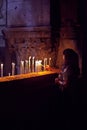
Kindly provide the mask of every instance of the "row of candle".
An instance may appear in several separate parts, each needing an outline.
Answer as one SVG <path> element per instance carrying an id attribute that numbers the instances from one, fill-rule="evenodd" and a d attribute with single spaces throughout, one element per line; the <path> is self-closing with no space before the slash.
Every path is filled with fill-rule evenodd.
<path id="1" fill-rule="evenodd" d="M 24 60 L 26 61 L 21 60 L 20 63 L 20 74 L 24 74 L 25 72 L 25 74 L 31 72 L 39 72 L 43 70 L 45 70 L 45 69 L 47 65 L 51 66 L 51 58 L 47 59 L 48 58 L 44 58 L 44 60 L 36 60 L 35 57 L 31 57 L 30 55 L 29 60 Z M 11 74 L 11 75 L 15 75 L 15 71 L 16 67 L 15 63 L 12 62 L 11 66 L 12 64 L 11 69 L 12 67 Z M 3 77 L 3 74 L 4 64 L 1 64 L 1 69 L 0 67 L 1 71 L 1 77 Z M 9 75 L 10 77 L 10 72 Z"/>

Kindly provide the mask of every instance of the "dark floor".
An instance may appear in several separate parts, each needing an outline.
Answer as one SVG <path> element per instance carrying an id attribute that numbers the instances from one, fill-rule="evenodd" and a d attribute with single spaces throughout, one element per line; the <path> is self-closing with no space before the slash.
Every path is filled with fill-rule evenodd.
<path id="1" fill-rule="evenodd" d="M 29 87 L 29 83 L 28 85 L 21 84 L 21 86 L 19 86 L 19 84 L 15 82 L 9 85 L 8 83 L 4 85 L 2 84 L 1 83 L 0 92 L 0 124 L 1 130 L 4 129 L 6 130 L 7 128 L 13 130 L 33 130 L 31 129 L 36 130 L 40 129 L 41 130 L 51 130 L 49 129 L 55 130 L 70 129 L 68 130 L 75 129 L 82 129 L 86 128 L 87 109 L 86 98 L 83 93 L 82 90 L 79 97 L 79 102 L 74 104 L 69 103 L 64 101 L 62 93 L 61 94 L 58 88 L 58 87 L 51 85 L 53 86 L 43 87 Z"/>

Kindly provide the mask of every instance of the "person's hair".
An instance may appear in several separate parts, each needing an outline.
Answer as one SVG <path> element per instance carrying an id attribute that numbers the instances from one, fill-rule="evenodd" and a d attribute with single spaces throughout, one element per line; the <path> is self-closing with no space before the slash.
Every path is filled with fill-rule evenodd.
<path id="1" fill-rule="evenodd" d="M 77 67 L 79 67 L 79 59 L 78 54 L 72 49 L 68 48 L 63 51 L 63 55 L 65 56 L 65 63 L 63 64 L 67 65 L 71 65 Z"/>
<path id="2" fill-rule="evenodd" d="M 63 51 L 63 55 L 65 56 L 65 61 L 64 66 L 71 66 L 73 69 L 75 73 L 75 75 L 79 76 L 80 74 L 79 62 L 79 58 L 78 54 L 72 49 L 68 48 Z"/>

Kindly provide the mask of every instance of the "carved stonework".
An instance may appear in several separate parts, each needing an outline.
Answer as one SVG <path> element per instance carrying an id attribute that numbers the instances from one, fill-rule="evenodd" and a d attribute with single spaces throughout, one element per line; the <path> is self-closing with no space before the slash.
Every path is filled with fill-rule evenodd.
<path id="1" fill-rule="evenodd" d="M 29 56 L 33 57 L 33 56 L 37 59 L 43 60 L 46 56 L 46 58 L 52 57 L 55 57 L 55 52 L 50 51 L 52 50 L 51 40 L 50 35 L 51 35 L 50 28 L 48 27 L 36 27 L 34 28 L 8 28 L 4 30 L 5 35 L 5 39 L 7 39 L 7 43 L 9 51 L 10 56 L 11 58 L 11 62 L 15 61 L 17 65 L 17 69 L 19 67 L 21 59 L 22 60 L 28 60 Z M 55 58 L 51 58 L 53 59 Z"/>
<path id="2" fill-rule="evenodd" d="M 48 50 L 48 48 L 51 49 L 50 34 L 50 28 L 26 28 L 22 29 L 24 28 L 19 29 L 17 28 L 18 29 L 14 28 L 16 29 L 10 28 L 12 29 L 8 29 L 4 31 L 5 33 L 5 37 L 7 40 L 10 52 L 11 50 L 16 51 L 22 56 L 19 58 L 23 60 L 29 56 L 29 55 L 38 57 L 38 58 L 42 56 L 38 54 L 40 52 L 38 51 L 44 50 Z M 47 53 L 45 53 L 44 56 L 46 56 L 45 54 Z M 27 53 L 24 53 L 25 52 Z"/>

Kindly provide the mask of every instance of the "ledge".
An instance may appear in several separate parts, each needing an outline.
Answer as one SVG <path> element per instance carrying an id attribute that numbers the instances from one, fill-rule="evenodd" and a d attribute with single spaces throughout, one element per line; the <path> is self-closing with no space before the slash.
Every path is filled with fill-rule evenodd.
<path id="1" fill-rule="evenodd" d="M 30 78 L 39 77 L 47 75 L 56 74 L 57 74 L 59 70 L 55 69 L 56 70 L 49 71 L 37 72 L 25 74 L 23 74 L 11 76 L 0 77 L 0 82 L 6 82 L 10 81 L 19 80 Z"/>

